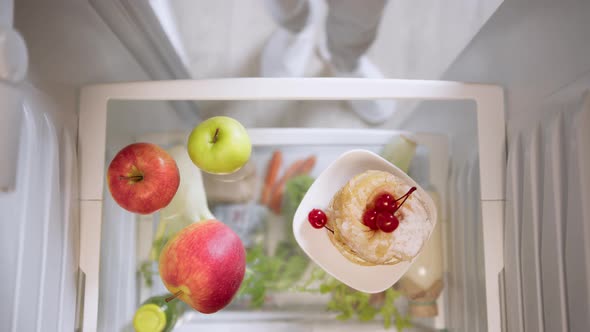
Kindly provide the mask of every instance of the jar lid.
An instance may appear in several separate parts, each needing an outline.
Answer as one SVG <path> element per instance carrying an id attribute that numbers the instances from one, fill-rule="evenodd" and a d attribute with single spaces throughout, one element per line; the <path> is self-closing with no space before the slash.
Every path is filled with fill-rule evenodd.
<path id="1" fill-rule="evenodd" d="M 165 313 L 158 305 L 154 304 L 145 304 L 139 308 L 135 314 L 133 321 L 133 324 L 137 332 L 162 332 L 166 326 L 166 317 Z"/>

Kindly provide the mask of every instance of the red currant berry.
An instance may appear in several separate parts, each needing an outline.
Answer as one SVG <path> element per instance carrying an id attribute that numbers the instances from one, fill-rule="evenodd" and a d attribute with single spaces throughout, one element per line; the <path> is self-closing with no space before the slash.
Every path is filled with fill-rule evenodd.
<path id="1" fill-rule="evenodd" d="M 309 212 L 308 216 L 308 220 L 312 226 L 313 227 L 317 229 L 319 229 L 325 226 L 327 222 L 327 217 L 325 213 L 322 210 L 318 209 L 314 209 Z"/>
<path id="2" fill-rule="evenodd" d="M 379 212 L 387 212 L 391 213 L 395 212 L 395 211 L 397 207 L 397 203 L 393 196 L 388 193 L 384 193 L 380 195 L 375 199 L 375 209 Z"/>
<path id="3" fill-rule="evenodd" d="M 379 213 L 376 218 L 377 225 L 381 231 L 388 233 L 390 233 L 394 231 L 399 225 L 399 221 L 397 217 L 392 214 L 386 212 L 384 213 Z"/>
<path id="4" fill-rule="evenodd" d="M 368 209 L 364 212 L 363 217 L 363 224 L 373 230 L 378 230 L 377 223 L 376 224 L 377 211 L 373 209 Z"/>

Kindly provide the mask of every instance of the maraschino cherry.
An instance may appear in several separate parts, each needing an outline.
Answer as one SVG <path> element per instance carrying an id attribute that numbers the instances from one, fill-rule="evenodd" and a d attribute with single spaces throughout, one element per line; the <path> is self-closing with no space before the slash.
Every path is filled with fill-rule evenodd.
<path id="1" fill-rule="evenodd" d="M 373 230 L 377 230 L 379 229 L 377 223 L 377 218 L 378 212 L 374 209 L 368 209 L 364 212 L 363 217 L 363 224 Z"/>
<path id="2" fill-rule="evenodd" d="M 377 225 L 380 230 L 386 233 L 390 233 L 394 231 L 399 225 L 399 220 L 394 214 L 388 213 L 381 213 L 377 216 L 376 221 L 377 219 Z"/>
<path id="3" fill-rule="evenodd" d="M 317 229 L 321 229 L 322 228 L 326 225 L 327 221 L 327 217 L 325 213 L 322 210 L 318 209 L 313 209 L 309 212 L 308 216 L 308 220 L 312 226 L 313 227 Z"/>
<path id="4" fill-rule="evenodd" d="M 367 207 L 367 208 L 363 215 L 363 224 L 370 228 L 372 230 L 380 230 L 387 233 L 393 232 L 399 225 L 399 219 L 395 216 L 395 212 L 397 212 L 409 197 L 416 189 L 416 187 L 412 187 L 408 192 L 396 200 L 392 195 L 386 192 L 381 194 L 375 198 L 371 207 Z M 403 201 L 398 204 L 401 199 Z"/>
<path id="5" fill-rule="evenodd" d="M 375 200 L 374 204 L 375 208 L 378 212 L 388 212 L 393 213 L 396 211 L 397 207 L 397 202 L 390 193 L 383 193 L 378 196 Z"/>
<path id="6" fill-rule="evenodd" d="M 363 214 L 362 219 L 363 224 L 375 231 L 380 230 L 386 233 L 390 233 L 396 230 L 400 223 L 398 218 L 395 214 L 403 205 L 408 198 L 416 189 L 416 187 L 412 187 L 407 193 L 397 199 L 387 192 L 383 193 L 376 197 L 372 203 L 368 206 Z M 312 209 L 308 215 L 308 220 L 312 227 L 319 229 L 324 228 L 324 227 L 333 233 L 333 230 L 327 227 L 327 216 L 321 209 Z M 401 199 L 402 201 L 398 204 Z"/>

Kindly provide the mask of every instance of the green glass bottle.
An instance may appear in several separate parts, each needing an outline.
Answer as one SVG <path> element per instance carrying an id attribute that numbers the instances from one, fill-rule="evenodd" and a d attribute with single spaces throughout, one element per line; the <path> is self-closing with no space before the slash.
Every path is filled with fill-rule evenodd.
<path id="1" fill-rule="evenodd" d="M 171 332 L 179 316 L 179 309 L 177 304 L 178 300 L 173 300 L 170 302 L 166 302 L 166 298 L 170 295 L 163 295 L 161 296 L 155 296 L 148 299 L 137 309 L 133 319 L 133 325 L 136 331 L 137 332 Z"/>

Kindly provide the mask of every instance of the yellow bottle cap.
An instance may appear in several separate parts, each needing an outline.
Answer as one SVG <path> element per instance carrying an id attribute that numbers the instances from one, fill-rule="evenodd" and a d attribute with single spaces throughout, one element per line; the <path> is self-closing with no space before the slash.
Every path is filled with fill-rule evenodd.
<path id="1" fill-rule="evenodd" d="M 154 304 L 147 304 L 140 307 L 136 312 L 134 317 L 133 322 L 134 327 L 137 332 L 162 332 L 166 326 L 166 316 L 164 311 L 158 306 Z"/>

